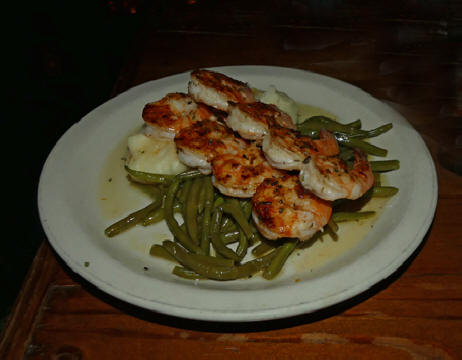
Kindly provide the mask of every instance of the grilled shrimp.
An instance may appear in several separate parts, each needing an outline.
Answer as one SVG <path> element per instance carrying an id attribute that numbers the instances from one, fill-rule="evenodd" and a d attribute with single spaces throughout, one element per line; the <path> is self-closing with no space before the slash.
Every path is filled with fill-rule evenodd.
<path id="1" fill-rule="evenodd" d="M 179 131 L 178 135 L 174 139 L 177 148 L 179 159 L 185 164 L 191 167 L 198 168 L 203 174 L 210 174 L 212 168 L 211 163 L 215 157 L 226 154 L 233 155 L 237 154 L 246 149 L 248 145 L 244 140 L 237 138 L 231 130 L 221 123 L 211 120 L 205 120 L 194 123 L 190 126 Z"/>
<path id="2" fill-rule="evenodd" d="M 266 178 L 257 189 L 255 194 L 252 199 L 252 203 L 253 207 L 252 216 L 257 227 L 264 236 L 270 239 L 275 239 L 283 237 L 298 238 L 303 241 L 308 239 L 327 224 L 332 214 L 332 207 L 330 202 L 320 199 L 308 190 L 302 187 L 297 176 L 287 174 L 280 178 Z"/>
<path id="3" fill-rule="evenodd" d="M 270 127 L 277 126 L 291 129 L 295 129 L 295 126 L 290 116 L 284 112 L 278 109 L 275 105 L 262 103 L 263 102 L 243 103 L 237 103 L 229 102 L 228 110 L 229 114 L 225 119 L 226 124 L 235 131 L 239 133 L 241 137 L 250 140 L 254 140 L 261 141 L 265 135 L 267 135 Z"/>
<path id="4" fill-rule="evenodd" d="M 196 103 L 189 95 L 181 93 L 170 93 L 160 100 L 146 104 L 143 110 L 142 115 L 146 125 L 144 131 L 146 135 L 156 137 L 174 138 L 177 133 L 182 129 L 188 127 L 194 123 L 206 119 L 216 119 L 215 114 L 203 104 Z"/>
<path id="5" fill-rule="evenodd" d="M 240 103 L 255 102 L 255 98 L 251 90 L 248 85 L 240 81 L 231 78 L 223 74 L 208 70 L 194 70 L 191 74 L 191 80 L 188 86 L 188 91 L 190 95 L 195 101 L 204 103 L 220 110 L 227 111 L 229 101 Z"/>
<path id="6" fill-rule="evenodd" d="M 270 166 L 264 157 L 260 149 L 254 144 L 250 144 L 248 148 L 236 154 L 227 154 L 216 157 L 212 162 L 212 166 L 213 176 L 212 180 L 215 187 L 222 193 L 229 196 L 244 198 L 249 198 L 253 196 L 258 186 L 262 183 L 265 178 L 271 177 L 282 176 L 282 172 Z"/>
<path id="7" fill-rule="evenodd" d="M 355 159 L 351 171 L 345 162 L 338 157 L 321 156 L 321 155 L 311 157 L 303 166 L 300 173 L 300 180 L 303 186 L 311 191 L 322 199 L 333 200 L 344 198 L 351 199 L 357 199 L 366 193 L 374 184 L 374 178 L 371 167 L 365 154 L 355 149 Z"/>
<path id="8" fill-rule="evenodd" d="M 320 139 L 314 140 L 307 136 L 301 134 L 294 130 L 278 126 L 269 127 L 269 133 L 263 138 L 262 149 L 269 163 L 276 168 L 288 170 L 300 170 L 303 166 L 303 162 L 311 156 L 319 154 L 329 156 L 339 154 L 338 144 L 334 136 L 326 130 L 321 130 Z"/>

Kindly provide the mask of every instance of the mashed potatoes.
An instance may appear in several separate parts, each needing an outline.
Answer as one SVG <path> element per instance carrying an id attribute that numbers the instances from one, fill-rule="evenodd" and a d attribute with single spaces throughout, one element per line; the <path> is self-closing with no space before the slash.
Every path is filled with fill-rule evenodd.
<path id="1" fill-rule="evenodd" d="M 258 95 L 257 96 L 260 101 L 267 104 L 272 104 L 277 106 L 281 110 L 285 112 L 290 115 L 294 123 L 298 123 L 298 113 L 299 111 L 296 102 L 292 99 L 285 93 L 277 90 L 274 86 L 270 86 L 268 90 Z"/>
<path id="2" fill-rule="evenodd" d="M 255 95 L 260 102 L 276 105 L 281 110 L 290 115 L 295 124 L 300 123 L 313 116 L 326 116 L 332 119 L 336 120 L 337 116 L 323 109 L 310 105 L 298 103 L 293 100 L 285 93 L 278 90 L 273 86 L 270 86 L 267 91 L 263 91 L 254 89 Z"/>
<path id="3" fill-rule="evenodd" d="M 187 169 L 187 167 L 180 162 L 177 155 L 175 143 L 174 143 L 173 139 L 153 139 L 141 133 L 128 137 L 128 144 L 129 156 L 126 165 L 131 169 L 143 172 L 165 174 L 177 174 Z"/>

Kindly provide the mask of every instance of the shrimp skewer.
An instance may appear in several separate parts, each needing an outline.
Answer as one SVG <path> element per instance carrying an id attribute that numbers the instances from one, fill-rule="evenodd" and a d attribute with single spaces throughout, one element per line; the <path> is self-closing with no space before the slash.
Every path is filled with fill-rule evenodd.
<path id="1" fill-rule="evenodd" d="M 170 93 L 160 100 L 146 104 L 143 110 L 142 115 L 146 125 L 144 131 L 147 136 L 168 138 L 173 139 L 178 132 L 182 129 L 191 126 L 193 123 L 207 119 L 217 120 L 217 116 L 205 105 L 196 103 L 189 95 L 181 93 Z"/>
<path id="2" fill-rule="evenodd" d="M 314 140 L 307 136 L 301 134 L 297 131 L 278 126 L 274 126 L 269 129 L 269 133 L 263 138 L 262 148 L 265 156 L 271 165 L 279 169 L 292 170 L 299 170 L 303 167 L 303 163 L 308 157 L 319 154 L 326 155 L 337 155 L 339 152 L 338 143 L 334 136 L 326 130 L 321 130 L 320 139 Z"/>
<path id="3" fill-rule="evenodd" d="M 358 150 L 355 150 L 355 157 L 352 170 L 350 170 L 345 162 L 338 157 L 321 156 L 321 155 L 311 157 L 310 160 L 305 162 L 300 173 L 300 180 L 303 186 L 308 189 L 321 198 L 328 200 L 334 200 L 343 198 L 355 200 L 365 194 L 374 185 L 374 176 L 366 155 Z"/>
<path id="4" fill-rule="evenodd" d="M 255 144 L 251 144 L 244 150 L 237 154 L 227 154 L 216 157 L 212 162 L 212 166 L 213 176 L 212 180 L 215 187 L 222 193 L 228 196 L 244 198 L 249 198 L 253 196 L 257 188 L 266 178 L 271 177 L 282 176 L 283 172 L 271 167 L 264 157 L 260 149 Z"/>
<path id="5" fill-rule="evenodd" d="M 350 171 L 337 156 L 339 149 L 335 138 L 329 131 L 321 130 L 319 139 L 314 140 L 297 132 L 290 117 L 273 106 L 256 102 L 247 85 L 224 75 L 204 70 L 192 72 L 189 87 L 190 96 L 183 94 L 170 94 L 159 102 L 147 105 L 142 117 L 152 128 L 167 131 L 169 137 L 175 137 L 175 142 L 180 160 L 187 165 L 198 169 L 205 174 L 213 173 L 212 181 L 215 187 L 225 195 L 237 197 L 252 198 L 252 216 L 260 232 L 268 238 L 295 237 L 305 241 L 329 222 L 332 211 L 330 200 L 344 197 L 352 199 L 359 197 L 372 186 L 373 178 L 367 159 L 360 154 L 356 154 L 354 166 Z M 193 99 L 229 113 L 225 121 L 229 128 L 216 120 L 216 116 L 204 105 L 194 103 Z M 244 138 L 256 141 L 250 143 L 237 136 L 230 128 L 238 132 Z M 287 173 L 283 170 L 300 170 L 299 176 Z M 168 106 L 164 112 L 165 101 Z M 262 150 L 258 147 L 261 142 Z"/>
<path id="6" fill-rule="evenodd" d="M 255 102 L 254 94 L 247 84 L 229 77 L 220 73 L 208 70 L 199 69 L 191 72 L 191 80 L 188 85 L 188 91 L 191 97 L 197 102 L 201 102 L 223 111 L 228 111 L 228 101 L 239 103 Z"/>
<path id="7" fill-rule="evenodd" d="M 174 139 L 180 161 L 191 167 L 198 168 L 202 173 L 207 174 L 213 173 L 212 181 L 215 187 L 225 195 L 245 198 L 252 197 L 260 183 L 267 177 L 281 176 L 282 172 L 270 166 L 263 155 L 262 151 L 254 143 L 250 144 L 237 136 L 223 124 L 209 120 L 194 123 L 190 126 L 179 131 L 178 135 Z"/>
<path id="8" fill-rule="evenodd" d="M 210 174 L 212 169 L 212 162 L 218 155 L 234 155 L 239 154 L 249 146 L 244 140 L 237 138 L 231 130 L 221 123 L 211 120 L 203 120 L 205 121 L 195 122 L 190 126 L 180 130 L 174 140 L 177 148 L 179 159 L 188 166 L 198 168 L 203 174 Z"/>
<path id="9" fill-rule="evenodd" d="M 270 166 L 260 149 L 254 144 L 250 144 L 238 137 L 225 125 L 209 120 L 204 121 L 195 123 L 189 127 L 181 130 L 175 140 L 180 161 L 189 166 L 197 168 L 204 174 L 213 173 L 212 181 L 215 187 L 225 195 L 244 198 L 252 197 L 258 187 L 266 177 L 279 176 L 282 172 Z"/>
<path id="10" fill-rule="evenodd" d="M 237 103 L 229 102 L 228 109 L 229 113 L 225 120 L 226 124 L 235 131 L 242 137 L 249 140 L 255 140 L 261 143 L 263 137 L 269 133 L 269 127 L 278 126 L 290 129 L 295 129 L 295 126 L 290 116 L 284 112 L 278 109 L 275 105 L 262 103 L 263 102 L 243 103 Z"/>
<path id="11" fill-rule="evenodd" d="M 265 179 L 257 189 L 255 194 L 252 199 L 252 203 L 253 207 L 252 216 L 259 231 L 268 239 L 275 239 L 283 237 L 298 238 L 302 241 L 309 239 L 317 232 L 323 229 L 330 219 L 332 212 L 331 202 L 320 199 L 309 191 L 302 187 L 296 175 L 291 175 L 287 174 L 280 178 L 271 178 Z"/>
<path id="12" fill-rule="evenodd" d="M 271 166 L 271 161 L 267 160 L 256 144 L 271 134 L 283 136 L 280 141 L 284 146 L 284 131 L 289 134 L 288 143 L 294 148 L 292 152 L 301 159 L 300 163 L 312 154 L 338 154 L 338 146 L 334 137 L 329 132 L 321 132 L 321 140 L 313 140 L 302 136 L 294 130 L 295 126 L 289 116 L 273 106 L 247 100 L 231 102 L 227 96 L 227 106 L 218 104 L 213 96 L 221 96 L 219 82 L 224 79 L 215 73 L 207 72 L 192 73 L 192 80 L 189 86 L 189 91 L 195 99 L 229 112 L 225 121 L 227 125 L 246 139 L 257 141 L 251 144 L 243 143 L 215 123 L 214 130 L 209 122 L 197 123 L 181 132 L 175 141 L 179 150 L 180 156 L 189 166 L 200 164 L 187 160 L 200 158 L 204 160 L 201 167 L 213 173 L 212 181 L 215 187 L 225 195 L 240 197 L 252 197 L 253 209 L 253 217 L 261 233 L 271 239 L 283 237 L 297 237 L 304 241 L 321 229 L 329 221 L 332 211 L 330 203 L 320 199 L 302 187 L 296 175 L 290 175 Z M 198 77 L 206 77 L 209 82 L 206 91 L 198 87 Z M 226 145 L 239 143 L 238 147 Z M 297 163 L 299 171 L 301 165 Z"/>

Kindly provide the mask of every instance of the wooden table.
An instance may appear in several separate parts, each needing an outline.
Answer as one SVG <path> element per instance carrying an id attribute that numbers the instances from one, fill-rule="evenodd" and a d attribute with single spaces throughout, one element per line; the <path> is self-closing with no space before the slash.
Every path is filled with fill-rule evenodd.
<path id="1" fill-rule="evenodd" d="M 206 358 L 235 359 L 239 358 L 368 359 L 454 359 L 462 357 L 462 253 L 460 223 L 462 219 L 462 177 L 447 169 L 461 169 L 461 44 L 457 38 L 459 5 L 454 2 L 396 2 L 394 6 L 371 2 L 368 6 L 342 1 L 320 2 L 242 2 L 190 1 L 160 2 L 147 11 L 145 23 L 128 62 L 115 84 L 114 94 L 146 81 L 200 67 L 241 64 L 277 65 L 306 69 L 347 81 L 390 103 L 408 119 L 422 135 L 431 151 L 438 171 L 439 191 L 437 211 L 432 225 L 420 247 L 397 272 L 368 291 L 345 302 L 314 313 L 276 321 L 235 324 L 192 321 L 145 311 L 104 294 L 68 269 L 45 241 L 39 249 L 2 337 L 0 348 L 0 359 L 85 359 Z"/>

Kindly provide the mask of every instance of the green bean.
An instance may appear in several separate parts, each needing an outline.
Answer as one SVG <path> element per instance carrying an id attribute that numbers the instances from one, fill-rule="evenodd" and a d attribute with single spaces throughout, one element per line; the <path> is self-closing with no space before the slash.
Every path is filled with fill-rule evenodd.
<path id="1" fill-rule="evenodd" d="M 358 119 L 357 120 L 350 123 L 345 124 L 345 125 L 350 127 L 353 128 L 357 129 L 361 129 L 362 125 L 361 121 L 362 120 Z"/>
<path id="2" fill-rule="evenodd" d="M 375 172 L 373 173 L 374 179 L 374 186 L 381 186 L 381 177 L 380 173 Z"/>
<path id="3" fill-rule="evenodd" d="M 346 135 L 353 138 L 369 138 L 378 136 L 388 131 L 393 127 L 392 123 L 389 123 L 368 131 L 359 129 L 356 127 L 352 127 L 347 124 L 342 124 L 336 121 L 323 116 L 313 116 L 302 123 L 298 125 L 299 129 L 311 132 L 314 136 L 313 130 L 319 132 L 322 128 L 330 131 L 334 133 L 338 133 Z"/>
<path id="4" fill-rule="evenodd" d="M 252 249 L 252 255 L 256 256 L 260 256 L 266 253 L 271 250 L 274 250 L 274 245 L 271 245 L 267 242 L 262 242 Z"/>
<path id="5" fill-rule="evenodd" d="M 197 204 L 202 181 L 201 178 L 197 178 L 192 181 L 193 182 L 191 186 L 185 206 L 185 219 L 186 227 L 190 237 L 195 244 L 200 244 L 198 233 L 198 226 L 197 221 L 198 211 Z"/>
<path id="6" fill-rule="evenodd" d="M 268 280 L 272 279 L 279 273 L 290 254 L 294 251 L 299 241 L 288 241 L 278 248 L 275 255 L 268 266 L 263 273 L 263 277 Z"/>
<path id="7" fill-rule="evenodd" d="M 205 177 L 203 186 L 205 190 L 204 209 L 202 223 L 202 228 L 200 242 L 200 246 L 204 253 L 208 254 L 210 249 L 210 232 L 211 216 L 212 208 L 213 204 L 214 192 L 213 186 L 211 181 L 211 177 Z"/>
<path id="8" fill-rule="evenodd" d="M 365 135 L 367 132 L 364 130 L 359 129 L 346 125 L 342 124 L 327 117 L 323 116 L 312 116 L 301 123 L 297 125 L 299 129 L 308 130 L 314 130 L 319 131 L 325 129 L 331 132 L 337 132 L 346 134 L 351 135 Z"/>
<path id="9" fill-rule="evenodd" d="M 145 184 L 159 184 L 168 183 L 172 181 L 175 176 L 176 175 L 159 174 L 144 172 L 131 169 L 127 166 L 125 166 L 125 169 L 130 176 L 131 176 L 136 180 L 141 182 Z"/>
<path id="10" fill-rule="evenodd" d="M 181 202 L 181 200 L 185 195 L 183 194 L 184 190 L 184 186 L 185 182 L 181 182 L 178 190 L 175 196 L 175 198 L 179 201 L 177 202 Z"/>
<path id="11" fill-rule="evenodd" d="M 162 196 L 159 189 L 159 194 L 150 204 L 143 208 L 130 214 L 122 219 L 113 224 L 106 228 L 104 232 L 108 237 L 112 237 L 126 230 L 143 221 L 148 214 L 155 209 L 160 207 L 162 202 Z"/>
<path id="12" fill-rule="evenodd" d="M 234 232 L 239 231 L 239 227 L 233 219 L 232 221 L 227 224 L 223 229 L 222 227 L 222 233 Z"/>
<path id="13" fill-rule="evenodd" d="M 155 245 L 152 245 L 149 252 L 151 256 L 153 256 L 165 259 L 170 261 L 177 262 L 175 258 L 167 251 L 165 249 L 163 246 L 157 244 L 153 244 Z"/>
<path id="14" fill-rule="evenodd" d="M 223 197 L 219 196 L 215 199 L 215 200 L 213 204 L 213 209 L 215 209 L 223 204 L 224 204 L 225 201 Z"/>
<path id="15" fill-rule="evenodd" d="M 387 160 L 383 161 L 370 161 L 371 168 L 373 172 L 386 172 L 390 171 L 397 170 L 400 168 L 400 164 L 399 160 Z"/>
<path id="16" fill-rule="evenodd" d="M 324 228 L 324 232 L 328 234 L 332 239 L 332 240 L 336 241 L 338 240 L 338 236 L 336 232 L 328 223 Z"/>
<path id="17" fill-rule="evenodd" d="M 231 280 L 248 277 L 260 271 L 268 265 L 274 255 L 274 252 L 259 258 L 247 262 L 240 265 L 229 267 L 213 266 L 193 259 L 187 251 L 177 244 L 171 241 L 164 241 L 163 244 L 164 248 L 184 266 L 192 270 L 197 273 L 210 279 L 221 280 Z"/>
<path id="18" fill-rule="evenodd" d="M 222 216 L 223 217 L 221 229 L 221 232 L 224 233 L 238 231 L 238 226 L 232 217 L 226 214 Z"/>
<path id="19" fill-rule="evenodd" d="M 196 170 L 187 170 L 189 171 L 185 171 L 175 176 L 175 179 L 179 179 L 183 181 L 187 180 L 188 179 L 193 179 L 195 178 L 204 176 L 200 171 Z"/>
<path id="20" fill-rule="evenodd" d="M 338 136 L 340 135 L 344 135 L 349 137 L 353 139 L 366 139 L 376 137 L 388 131 L 392 128 L 392 124 L 390 123 L 389 123 L 368 131 L 364 130 L 361 130 L 365 132 L 363 133 L 354 134 L 350 134 L 339 132 L 334 132 L 334 135 Z"/>
<path id="21" fill-rule="evenodd" d="M 319 138 L 319 135 L 320 131 L 318 130 L 313 130 L 305 128 L 298 126 L 298 131 L 303 135 L 310 136 L 308 137 L 315 138 Z M 334 135 L 335 137 L 335 132 Z"/>
<path id="22" fill-rule="evenodd" d="M 200 242 L 202 231 L 203 214 L 199 214 L 197 217 L 197 225 L 198 243 L 200 247 Z"/>
<path id="23" fill-rule="evenodd" d="M 251 216 L 252 210 L 252 204 L 250 200 L 245 200 L 247 201 L 240 201 L 240 204 L 244 215 L 247 220 L 248 221 L 249 221 Z"/>
<path id="24" fill-rule="evenodd" d="M 184 222 L 180 225 L 179 225 L 181 230 L 185 233 L 187 234 L 186 224 Z"/>
<path id="25" fill-rule="evenodd" d="M 164 215 L 164 209 L 161 207 L 149 213 L 143 220 L 142 225 L 145 226 L 146 226 L 157 223 L 163 220 L 164 220 L 165 216 Z"/>
<path id="26" fill-rule="evenodd" d="M 334 212 L 332 216 L 333 221 L 337 222 L 354 221 L 365 219 L 369 218 L 375 215 L 377 213 L 374 211 L 364 211 L 362 212 Z"/>
<path id="27" fill-rule="evenodd" d="M 331 218 L 328 223 L 327 225 L 333 232 L 337 233 L 339 228 L 338 224 L 335 221 L 332 217 Z"/>
<path id="28" fill-rule="evenodd" d="M 220 234 L 220 238 L 223 244 L 225 244 L 225 245 L 233 243 L 239 240 L 240 236 L 240 231 L 234 231 L 230 232 L 224 233 L 223 232 Z"/>
<path id="29" fill-rule="evenodd" d="M 195 272 L 180 266 L 175 266 L 172 271 L 172 274 L 176 275 L 176 276 L 190 280 L 193 280 L 200 279 L 198 280 L 205 279 L 207 278 L 196 273 Z"/>
<path id="30" fill-rule="evenodd" d="M 249 246 L 252 246 L 261 241 L 262 241 L 262 237 L 257 229 L 253 224 L 254 223 L 249 222 L 248 224 L 251 231 L 252 231 L 253 235 L 252 237 L 248 238 Z"/>
<path id="31" fill-rule="evenodd" d="M 227 216 L 223 216 L 221 224 L 221 231 L 224 232 L 229 230 L 229 229 L 233 224 L 233 222 L 231 218 Z"/>
<path id="32" fill-rule="evenodd" d="M 149 213 L 143 221 L 142 225 L 144 226 L 148 226 L 159 222 L 165 219 L 165 211 L 164 206 L 161 207 Z M 182 208 L 181 204 L 177 202 L 178 203 L 175 203 L 173 207 L 174 213 L 181 212 Z"/>
<path id="33" fill-rule="evenodd" d="M 240 259 L 243 259 L 247 252 L 248 247 L 248 243 L 247 238 L 244 233 L 242 229 L 241 228 L 239 234 L 240 232 L 239 242 L 238 246 L 236 250 L 236 253 Z"/>
<path id="34" fill-rule="evenodd" d="M 178 200 L 183 206 L 183 213 L 185 213 L 186 204 L 190 191 L 193 181 L 191 180 L 185 180 L 183 183 L 183 188 L 182 186 L 181 192 L 178 198 Z"/>
<path id="35" fill-rule="evenodd" d="M 389 197 L 394 196 L 397 192 L 398 194 L 399 189 L 395 187 L 389 186 L 377 186 L 372 188 L 372 196 L 375 197 Z"/>
<path id="36" fill-rule="evenodd" d="M 358 139 L 352 138 L 342 134 L 335 134 L 337 141 L 343 145 L 353 148 L 360 149 L 368 154 L 383 157 L 387 156 L 388 150 L 381 148 L 364 141 Z"/>
<path id="37" fill-rule="evenodd" d="M 221 241 L 220 236 L 220 229 L 222 214 L 222 210 L 220 206 L 213 211 L 212 219 L 211 234 L 211 241 L 215 251 L 227 258 L 239 261 L 240 257 L 232 250 L 224 245 Z"/>
<path id="38" fill-rule="evenodd" d="M 226 257 L 225 257 L 218 252 L 214 249 L 215 254 L 212 256 L 220 259 L 226 259 Z"/>
<path id="39" fill-rule="evenodd" d="M 381 148 L 359 139 L 344 133 L 334 132 L 334 135 L 337 141 L 342 145 L 347 147 L 360 149 L 368 154 L 383 157 L 387 156 L 388 150 Z M 302 128 L 298 128 L 302 135 L 306 135 L 312 137 L 319 137 L 319 130 L 311 130 Z"/>
<path id="40" fill-rule="evenodd" d="M 169 187 L 165 200 L 165 216 L 167 224 L 171 232 L 178 241 L 186 248 L 191 251 L 195 253 L 204 253 L 204 251 L 193 242 L 185 232 L 181 229 L 173 215 L 173 205 L 175 197 L 175 193 L 177 192 L 181 179 L 180 178 L 176 178 Z"/>
<path id="41" fill-rule="evenodd" d="M 235 220 L 244 232 L 247 238 L 250 239 L 254 237 L 254 234 L 250 226 L 242 209 L 239 205 L 238 200 L 234 199 L 228 199 L 225 203 L 221 205 L 222 210 L 226 213 L 232 215 Z"/>
<path id="42" fill-rule="evenodd" d="M 388 123 L 388 124 L 383 125 L 371 130 L 367 131 L 367 133 L 365 136 L 365 138 L 369 138 L 378 136 L 385 133 L 392 129 L 393 125 L 392 123 Z"/>
<path id="43" fill-rule="evenodd" d="M 228 267 L 236 265 L 235 264 L 235 260 L 227 258 L 219 258 L 206 255 L 194 254 L 190 254 L 191 257 L 197 261 L 198 261 L 211 265 Z"/>
<path id="44" fill-rule="evenodd" d="M 198 213 L 201 214 L 202 214 L 204 209 L 205 203 L 205 193 L 206 195 L 205 181 L 206 177 L 203 177 L 201 181 L 199 194 L 198 195 L 198 205 L 197 203 Z"/>

